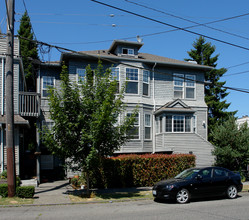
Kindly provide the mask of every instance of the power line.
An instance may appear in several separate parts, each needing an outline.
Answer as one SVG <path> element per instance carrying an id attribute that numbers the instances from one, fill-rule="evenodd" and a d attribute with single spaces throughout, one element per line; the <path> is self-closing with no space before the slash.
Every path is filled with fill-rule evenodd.
<path id="1" fill-rule="evenodd" d="M 173 28 L 181 30 L 195 35 L 202 36 L 209 39 L 222 43 L 232 46 L 242 49 L 247 50 L 249 51 L 249 48 L 242 46 L 227 42 L 223 40 L 222 40 L 202 34 L 180 27 L 164 22 L 148 17 L 140 14 L 123 9 L 118 7 L 114 6 L 101 2 L 94 0 L 90 0 L 92 1 L 99 4 L 121 11 L 131 14 L 138 17 L 144 18 L 144 19 L 152 21 L 166 26 L 173 27 Z"/>
<path id="2" fill-rule="evenodd" d="M 141 7 L 155 11 L 169 16 L 192 23 L 196 24 L 197 25 L 192 27 L 194 27 L 203 26 L 207 28 L 221 32 L 232 36 L 238 37 L 244 39 L 249 40 L 249 38 L 236 34 L 226 31 L 216 28 L 208 26 L 207 24 L 211 24 L 214 22 L 210 22 L 202 24 L 189 19 L 178 16 L 170 13 L 153 8 L 145 5 L 134 2 L 127 0 L 124 1 L 129 2 L 129 3 L 137 5 Z M 245 16 L 248 16 L 249 14 L 249 13 L 248 13 L 236 16 L 234 16 L 229 18 L 218 20 L 219 21 L 223 21 L 228 20 Z"/>
<path id="3" fill-rule="evenodd" d="M 120 64 L 131 67 L 140 69 L 147 70 L 151 71 L 151 69 L 140 67 L 130 64 L 124 63 L 119 61 L 115 61 L 110 59 L 101 57 L 97 55 L 88 54 L 83 52 L 80 52 L 66 48 L 53 45 L 40 41 L 28 39 L 23 37 L 19 37 L 30 41 L 32 41 L 38 44 L 44 45 L 51 48 L 55 48 L 56 49 L 62 53 L 62 51 L 65 51 L 80 55 L 82 55 L 105 61 L 115 64 Z M 236 88 L 224 86 L 222 86 L 216 85 L 218 86 L 225 89 L 228 89 L 249 94 L 249 89 Z M 204 85 L 208 83 L 202 81 L 189 79 L 187 80 L 192 81 L 200 83 Z M 159 71 L 155 71 L 153 72 L 158 73 L 172 76 L 172 74 L 164 72 Z M 177 77 L 180 78 L 184 78 L 182 77 Z M 209 82 L 208 84 L 210 84 Z"/>
<path id="4" fill-rule="evenodd" d="M 247 64 L 249 64 L 249 62 L 246 62 L 239 64 L 228 67 L 225 68 L 227 69 L 232 68 L 240 66 Z"/>

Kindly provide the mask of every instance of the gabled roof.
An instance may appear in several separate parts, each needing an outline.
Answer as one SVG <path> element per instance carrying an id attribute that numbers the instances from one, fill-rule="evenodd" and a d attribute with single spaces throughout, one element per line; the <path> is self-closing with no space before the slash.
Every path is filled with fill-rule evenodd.
<path id="1" fill-rule="evenodd" d="M 176 99 L 176 100 L 167 103 L 155 111 L 154 114 L 156 115 L 166 112 L 180 112 L 188 113 L 192 113 L 196 112 L 192 109 L 181 100 L 180 99 Z"/>

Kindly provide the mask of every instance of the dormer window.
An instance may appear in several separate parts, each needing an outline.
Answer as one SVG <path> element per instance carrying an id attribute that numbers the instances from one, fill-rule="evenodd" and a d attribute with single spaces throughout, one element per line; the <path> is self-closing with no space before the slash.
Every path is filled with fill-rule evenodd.
<path id="1" fill-rule="evenodd" d="M 129 55 L 133 56 L 134 54 L 134 49 L 127 48 L 123 48 L 122 50 L 122 54 L 125 55 Z"/>

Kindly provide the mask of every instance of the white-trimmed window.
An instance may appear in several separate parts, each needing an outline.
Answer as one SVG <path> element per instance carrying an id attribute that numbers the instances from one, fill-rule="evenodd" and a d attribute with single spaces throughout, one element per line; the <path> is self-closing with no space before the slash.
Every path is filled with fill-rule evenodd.
<path id="1" fill-rule="evenodd" d="M 126 68 L 126 78 L 127 82 L 126 87 L 126 93 L 131 94 L 138 94 L 138 69 L 132 68 Z"/>
<path id="2" fill-rule="evenodd" d="M 182 99 L 184 94 L 184 75 L 182 74 L 174 74 L 174 98 L 177 98 Z"/>
<path id="3" fill-rule="evenodd" d="M 128 48 L 123 48 L 122 50 L 122 54 L 126 55 L 130 55 L 133 56 L 134 54 L 134 49 Z"/>
<path id="4" fill-rule="evenodd" d="M 119 91 L 119 78 L 120 72 L 119 74 L 120 70 L 118 67 L 112 67 L 111 70 L 111 78 L 112 80 L 116 80 L 117 82 L 117 94 Z"/>
<path id="5" fill-rule="evenodd" d="M 149 96 L 149 90 L 150 76 L 150 72 L 147 70 L 143 70 L 143 95 L 148 96 Z"/>
<path id="6" fill-rule="evenodd" d="M 132 139 L 139 139 L 139 125 L 140 123 L 139 118 L 139 114 L 138 112 L 135 116 L 135 118 L 134 127 L 130 130 L 128 134 L 129 134 L 131 140 Z M 127 117 L 131 117 L 132 115 L 132 113 L 127 113 Z"/>
<path id="7" fill-rule="evenodd" d="M 195 97 L 195 75 L 186 75 L 185 78 L 185 85 L 186 93 L 185 91 L 186 95 L 186 99 L 194 99 Z"/>
<path id="8" fill-rule="evenodd" d="M 76 81 L 79 85 L 80 84 L 85 80 L 86 74 L 86 69 L 82 69 L 78 68 L 76 70 Z"/>
<path id="9" fill-rule="evenodd" d="M 191 132 L 191 122 L 192 118 L 191 116 L 177 115 L 168 115 L 166 116 L 165 125 L 165 132 Z"/>
<path id="10" fill-rule="evenodd" d="M 49 91 L 50 88 L 54 88 L 55 86 L 55 78 L 51 76 L 43 76 L 42 79 L 42 97 L 48 97 L 49 95 L 48 91 Z"/>
<path id="11" fill-rule="evenodd" d="M 184 99 L 182 98 L 189 99 L 195 99 L 195 94 L 196 88 L 195 90 L 196 82 L 195 84 L 196 77 L 197 76 L 193 75 L 175 74 L 173 75 L 174 87 L 174 98 Z"/>
<path id="12" fill-rule="evenodd" d="M 145 139 L 147 140 L 151 140 L 151 114 L 145 114 L 145 123 L 144 121 L 145 125 Z"/>

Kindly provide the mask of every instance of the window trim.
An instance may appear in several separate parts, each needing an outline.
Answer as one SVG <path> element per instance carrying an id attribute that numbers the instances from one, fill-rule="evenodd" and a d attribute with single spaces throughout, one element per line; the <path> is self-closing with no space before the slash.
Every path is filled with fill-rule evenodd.
<path id="1" fill-rule="evenodd" d="M 150 71 L 148 70 L 143 70 L 143 77 L 142 75 L 143 79 L 142 91 L 142 95 L 148 97 L 150 96 Z M 144 84 L 147 84 L 148 86 L 148 95 L 144 94 Z M 148 72 L 148 82 L 144 81 L 144 72 Z"/>
<path id="2" fill-rule="evenodd" d="M 125 94 L 128 95 L 139 95 L 139 85 L 140 87 L 139 80 L 139 68 L 134 68 L 126 67 L 125 69 L 125 73 L 126 81 L 125 79 L 126 85 L 127 88 L 128 83 L 131 82 L 137 83 L 137 93 L 127 93 L 125 88 Z M 137 70 L 137 80 L 132 80 L 128 79 L 127 74 L 127 69 L 132 69 Z"/>
<path id="3" fill-rule="evenodd" d="M 81 78 L 79 75 L 78 71 L 83 70 L 84 70 L 84 81 L 86 78 L 86 69 L 82 68 L 76 68 L 76 81 L 78 85 L 82 85 L 82 83 L 80 83 L 79 78 Z"/>
<path id="4" fill-rule="evenodd" d="M 122 55 L 135 56 L 135 50 L 132 48 L 122 48 Z M 127 53 L 124 53 L 124 50 L 127 50 Z M 131 52 L 132 50 L 132 53 L 129 53 L 129 50 Z"/>
<path id="5" fill-rule="evenodd" d="M 192 100 L 196 100 L 196 75 L 194 74 L 187 74 L 177 73 L 173 73 L 173 95 L 174 99 L 181 99 Z M 191 88 L 194 89 L 194 97 L 192 98 L 187 98 L 187 88 Z M 175 92 L 178 91 L 178 92 L 181 90 L 175 90 L 175 87 L 182 88 L 182 97 L 180 98 L 175 96 Z M 182 86 L 178 85 L 175 84 L 175 76 L 177 79 L 177 77 L 183 80 Z M 189 86 L 187 85 L 188 81 L 188 78 L 186 77 L 193 77 L 193 79 L 191 81 L 193 80 L 194 85 L 193 86 Z"/>
<path id="6" fill-rule="evenodd" d="M 140 140 L 140 136 L 141 138 L 140 133 L 141 133 L 140 130 L 140 113 L 139 112 L 137 113 L 138 117 L 138 121 L 137 125 L 135 124 L 134 123 L 134 128 L 137 127 L 138 129 L 138 138 L 131 138 L 130 141 L 136 141 Z M 126 113 L 126 117 L 130 117 L 127 115 L 130 114 L 132 115 L 133 113 L 129 111 L 127 112 Z"/>
<path id="7" fill-rule="evenodd" d="M 145 113 L 144 116 L 144 140 L 152 140 L 152 115 L 148 113 Z M 146 130 L 145 132 L 146 128 L 150 128 L 150 138 L 146 138 Z M 146 125 L 146 115 L 149 115 L 150 119 L 150 125 Z"/>
<path id="8" fill-rule="evenodd" d="M 46 90 L 47 91 L 50 89 L 48 88 L 44 88 L 44 79 L 45 77 L 50 78 L 52 78 L 53 84 L 54 85 L 50 87 L 55 88 L 55 77 L 53 76 L 49 76 L 45 75 L 43 76 L 42 77 L 42 88 L 41 92 L 42 94 L 41 94 L 43 98 L 48 98 L 48 96 L 44 96 L 43 94 L 44 93 L 42 92 Z"/>
<path id="9" fill-rule="evenodd" d="M 169 114 L 171 115 L 165 115 L 165 133 L 196 133 L 194 132 L 193 123 L 193 116 L 191 115 L 174 114 Z M 184 118 L 183 125 L 183 131 L 174 131 L 174 121 L 175 119 L 173 118 L 178 116 L 180 116 Z M 167 125 L 167 117 L 170 117 L 171 119 L 171 131 L 167 131 L 166 127 Z M 190 131 L 186 131 L 186 117 L 190 117 Z"/>

